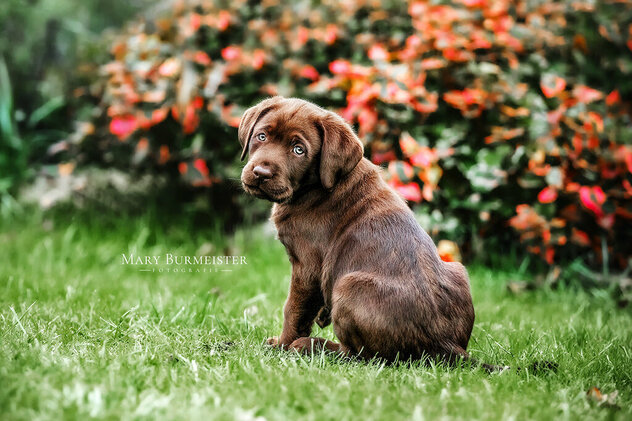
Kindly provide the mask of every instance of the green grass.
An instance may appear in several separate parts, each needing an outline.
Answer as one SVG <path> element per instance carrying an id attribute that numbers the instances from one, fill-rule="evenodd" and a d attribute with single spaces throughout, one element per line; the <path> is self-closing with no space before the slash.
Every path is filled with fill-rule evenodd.
<path id="1" fill-rule="evenodd" d="M 442 417 L 461 419 L 630 419 L 632 398 L 632 319 L 629 310 L 618 310 L 605 293 L 578 291 L 572 288 L 536 291 L 515 296 L 507 294 L 504 283 L 517 274 L 475 266 L 469 267 L 477 318 L 469 350 L 477 358 L 486 362 L 526 366 L 536 360 L 553 360 L 559 364 L 559 372 L 535 376 L 525 371 L 489 375 L 476 368 L 449 369 L 439 365 L 427 367 L 420 364 L 392 366 L 341 360 L 327 354 L 304 357 L 263 347 L 264 338 L 280 333 L 283 305 L 289 281 L 290 266 L 278 241 L 253 228 L 221 241 L 209 230 L 158 223 L 150 217 L 116 223 L 56 222 L 54 228 L 36 216 L 23 221 L 3 222 L 0 232 L 0 419 L 143 419 L 331 419 L 431 419 Z M 216 254 L 246 255 L 249 263 L 230 272 L 206 273 L 147 273 L 121 263 L 121 253 L 194 255 L 207 242 L 213 243 Z M 619 392 L 617 407 L 600 406 L 586 399 L 586 391 L 595 385 L 604 393 Z M 313 333 L 334 339 L 331 327 Z"/>

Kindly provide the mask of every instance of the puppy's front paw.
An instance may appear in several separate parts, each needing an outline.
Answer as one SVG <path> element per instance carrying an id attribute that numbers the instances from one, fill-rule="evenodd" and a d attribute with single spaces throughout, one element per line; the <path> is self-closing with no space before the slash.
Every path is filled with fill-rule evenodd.
<path id="1" fill-rule="evenodd" d="M 269 338 L 266 340 L 266 344 L 270 346 L 276 347 L 280 346 L 279 339 L 278 335 L 273 337 Z"/>

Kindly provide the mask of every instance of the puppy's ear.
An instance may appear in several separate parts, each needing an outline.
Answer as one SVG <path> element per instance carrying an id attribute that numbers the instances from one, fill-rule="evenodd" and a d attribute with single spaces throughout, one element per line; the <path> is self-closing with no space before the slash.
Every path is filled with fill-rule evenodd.
<path id="1" fill-rule="evenodd" d="M 320 122 L 322 138 L 320 165 L 320 177 L 322 185 L 326 189 L 331 189 L 337 182 L 341 178 L 353 170 L 363 156 L 363 145 L 347 122 L 339 116 L 333 113 L 327 112 Z"/>
<path id="2" fill-rule="evenodd" d="M 283 98 L 279 96 L 276 96 L 262 101 L 256 105 L 246 110 L 243 116 L 242 116 L 238 130 L 238 139 L 242 146 L 242 150 L 240 160 L 243 161 L 248 151 L 251 137 L 252 138 L 255 125 L 263 116 L 275 108 Z"/>

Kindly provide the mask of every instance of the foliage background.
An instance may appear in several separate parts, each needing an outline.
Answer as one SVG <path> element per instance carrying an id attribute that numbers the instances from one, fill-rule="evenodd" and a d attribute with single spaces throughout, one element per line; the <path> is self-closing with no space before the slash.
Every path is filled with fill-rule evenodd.
<path id="1" fill-rule="evenodd" d="M 632 7 L 628 2 L 467 0 L 402 2 L 382 0 L 278 2 L 280 1 L 175 1 L 165 11 L 135 19 L 108 41 L 109 58 L 89 57 L 77 71 L 78 89 L 72 90 L 74 133 L 49 147 L 44 161 L 60 163 L 54 170 L 63 176 L 87 166 L 121 170 L 135 179 L 144 174 L 157 174 L 168 180 L 170 205 L 192 207 L 230 226 L 265 215 L 261 208 L 245 201 L 238 186 L 236 127 L 244 109 L 269 95 L 300 96 L 341 113 L 357 130 L 366 145 L 366 156 L 384 167 L 388 182 L 410 201 L 422 224 L 437 239 L 451 239 L 460 245 L 466 258 L 488 259 L 490 249 L 531 255 L 530 264 L 543 268 L 580 259 L 581 265 L 607 272 L 629 267 L 632 208 L 632 130 L 630 119 L 632 56 Z M 457 258 L 450 247 L 441 250 L 445 259 Z M 30 158 L 41 159 L 41 148 Z"/>
<path id="2" fill-rule="evenodd" d="M 629 1 L 382 0 L 288 1 L 1 0 L 0 5 L 0 386 L 0 412 L 6 419 L 71 418 L 159 418 L 274 419 L 292 417 L 323 420 L 342 414 L 377 419 L 458 417 L 472 419 L 537 418 L 629 419 L 632 408 L 630 302 L 632 291 L 629 269 L 631 157 L 630 120 L 632 35 Z M 477 318 L 468 350 L 477 360 L 527 369 L 490 375 L 474 367 L 347 361 L 326 353 L 301 356 L 264 347 L 265 338 L 280 332 L 291 267 L 268 225 L 252 226 L 267 217 L 268 204 L 245 197 L 239 186 L 239 151 L 235 128 L 243 109 L 273 94 L 301 96 L 342 114 L 364 138 L 367 157 L 382 166 L 388 182 L 408 199 L 421 224 L 433 235 L 444 260 L 460 258 L 457 242 L 468 265 Z M 207 274 L 185 266 L 170 272 L 120 264 L 120 255 L 245 255 L 249 263 L 227 272 Z M 534 285 L 511 281 L 532 278 L 532 267 L 557 287 L 519 293 Z M 535 376 L 529 368 L 535 360 L 557 361 L 559 371 Z M 25 204 L 30 198 L 49 210 L 43 213 Z M 335 340 L 330 326 L 313 334 Z M 577 280 L 608 287 L 579 289 Z"/>
<path id="3" fill-rule="evenodd" d="M 87 0 L 79 2 L 72 0 L 3 0 L 0 5 L 0 210 L 4 216 L 17 206 L 14 198 L 21 183 L 30 181 L 41 165 L 57 162 L 46 153 L 49 146 L 67 137 L 74 129 L 74 120 L 78 118 L 88 118 L 82 103 L 74 98 L 74 89 L 90 82 L 84 75 L 94 72 L 98 63 L 108 60 L 107 45 L 107 33 L 101 33 L 108 28 L 121 25 L 148 3 L 144 0 Z"/>

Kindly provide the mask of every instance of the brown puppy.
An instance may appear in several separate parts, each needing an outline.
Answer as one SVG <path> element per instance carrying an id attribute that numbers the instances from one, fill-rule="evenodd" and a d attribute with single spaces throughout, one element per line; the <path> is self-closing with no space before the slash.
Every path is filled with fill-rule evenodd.
<path id="1" fill-rule="evenodd" d="M 284 322 L 281 336 L 267 340 L 269 344 L 302 351 L 324 346 L 329 349 L 368 358 L 376 356 L 387 360 L 419 358 L 425 355 L 452 361 L 458 357 L 467 358 L 466 350 L 474 322 L 474 314 L 467 272 L 460 263 L 446 263 L 440 259 L 433 241 L 419 225 L 404 200 L 383 181 L 376 166 L 363 157 L 363 145 L 346 122 L 335 114 L 303 100 L 275 97 L 263 101 L 245 112 L 239 128 L 239 139 L 243 146 L 242 160 L 249 151 L 250 157 L 240 176 L 244 189 L 252 195 L 275 202 L 271 217 L 292 263 L 291 287 L 284 311 Z M 329 322 L 329 313 L 339 344 L 309 337 L 315 319 L 323 326 Z"/>

